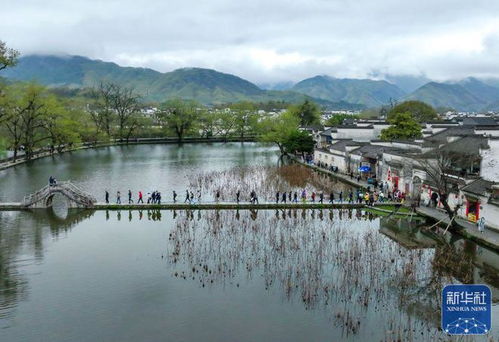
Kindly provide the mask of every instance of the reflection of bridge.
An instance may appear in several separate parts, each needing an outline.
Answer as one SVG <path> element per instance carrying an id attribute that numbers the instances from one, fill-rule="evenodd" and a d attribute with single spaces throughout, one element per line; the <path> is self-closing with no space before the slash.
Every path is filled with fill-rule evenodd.
<path id="1" fill-rule="evenodd" d="M 67 199 L 69 208 L 90 208 L 94 206 L 96 202 L 96 199 L 79 188 L 67 180 L 66 182 L 59 182 L 54 185 L 48 185 L 32 194 L 25 196 L 21 206 L 28 208 L 46 208 L 52 206 L 53 197 L 57 194 L 60 194 Z"/>

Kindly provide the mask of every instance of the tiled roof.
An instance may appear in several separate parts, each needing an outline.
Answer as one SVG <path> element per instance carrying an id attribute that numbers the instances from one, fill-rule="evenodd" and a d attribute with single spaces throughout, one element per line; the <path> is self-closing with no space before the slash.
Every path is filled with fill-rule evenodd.
<path id="1" fill-rule="evenodd" d="M 484 196 L 488 196 L 488 192 L 490 192 L 492 188 L 492 185 L 496 184 L 495 183 L 490 181 L 485 180 L 481 178 L 480 178 L 467 185 L 462 188 L 462 191 L 478 195 Z"/>

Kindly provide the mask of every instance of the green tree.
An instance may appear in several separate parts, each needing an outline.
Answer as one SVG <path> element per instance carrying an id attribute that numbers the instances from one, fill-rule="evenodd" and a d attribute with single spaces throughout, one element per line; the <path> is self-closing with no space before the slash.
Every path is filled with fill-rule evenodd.
<path id="1" fill-rule="evenodd" d="M 167 131 L 172 132 L 177 136 L 179 142 L 182 142 L 185 135 L 192 131 L 193 131 L 200 116 L 201 105 L 193 100 L 172 99 L 162 104 L 160 110 L 157 114 L 157 119 L 159 122 Z"/>
<path id="2" fill-rule="evenodd" d="M 234 133 L 242 139 L 244 138 L 246 134 L 254 130 L 255 124 L 257 120 L 257 108 L 255 104 L 247 101 L 236 103 L 230 106 L 231 113 L 235 116 L 235 122 Z"/>
<path id="3" fill-rule="evenodd" d="M 306 153 L 312 153 L 314 149 L 315 143 L 312 137 L 308 132 L 296 129 L 291 131 L 285 139 L 283 143 L 283 147 L 287 153 L 300 153 L 303 155 Z"/>
<path id="4" fill-rule="evenodd" d="M 396 114 L 403 113 L 409 113 L 412 118 L 418 122 L 423 122 L 435 120 L 438 120 L 438 115 L 433 107 L 423 102 L 419 101 L 412 100 L 410 101 L 406 101 L 396 105 L 388 112 L 388 120 L 394 118 Z"/>
<path id="5" fill-rule="evenodd" d="M 391 126 L 381 131 L 381 139 L 387 141 L 395 140 L 399 139 L 404 140 L 408 140 L 422 137 L 421 129 L 421 125 L 412 117 L 411 113 L 407 112 L 408 113 L 398 113 L 393 116 L 388 120 Z"/>
<path id="6" fill-rule="evenodd" d="M 297 105 L 293 105 L 288 108 L 288 111 L 293 113 L 295 115 L 300 119 L 300 125 L 303 126 L 318 124 L 320 124 L 320 120 L 321 112 L 319 107 L 313 101 L 306 100 L 301 104 Z"/>
<path id="7" fill-rule="evenodd" d="M 17 50 L 10 48 L 7 47 L 6 43 L 0 40 L 0 70 L 7 69 L 5 68 L 10 67 L 16 65 L 19 56 L 19 52 Z"/>
<path id="8" fill-rule="evenodd" d="M 342 114 L 336 114 L 334 115 L 326 121 L 325 125 L 328 126 L 337 126 L 342 124 L 345 119 L 358 119 L 359 117 L 358 115 Z"/>
<path id="9" fill-rule="evenodd" d="M 284 145 L 288 140 L 289 136 L 299 128 L 300 120 L 298 116 L 293 111 L 286 111 L 275 116 L 262 119 L 258 124 L 259 141 L 273 143 L 278 146 L 282 155 L 288 154 Z"/>

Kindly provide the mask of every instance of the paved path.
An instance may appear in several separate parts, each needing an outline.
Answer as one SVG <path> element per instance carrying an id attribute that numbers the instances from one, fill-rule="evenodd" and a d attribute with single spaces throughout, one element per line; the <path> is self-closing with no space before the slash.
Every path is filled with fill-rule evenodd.
<path id="1" fill-rule="evenodd" d="M 483 233 L 479 232 L 476 225 L 466 220 L 461 218 L 457 218 L 456 222 L 462 229 L 455 232 L 469 239 L 487 246 L 499 252 L 499 234 L 496 230 L 486 227 Z M 438 221 L 442 220 L 442 226 L 447 226 L 450 220 L 448 216 L 444 211 L 432 208 L 426 207 L 418 207 L 416 211 L 423 216 L 430 217 Z"/>
<path id="2" fill-rule="evenodd" d="M 198 210 L 223 209 L 322 209 L 341 208 L 345 209 L 362 208 L 369 208 L 364 204 L 341 202 L 330 203 L 306 202 L 300 202 L 296 203 L 285 203 L 263 202 L 256 204 L 252 204 L 248 202 L 205 202 L 192 204 L 179 202 L 175 203 L 171 202 L 165 202 L 161 204 L 130 204 L 124 203 L 120 204 L 110 203 L 97 203 L 89 209 L 102 210 L 155 209 L 194 209 Z M 23 206 L 22 203 L 0 203 L 0 210 L 18 210 L 31 209 Z M 375 207 L 380 206 L 393 205 L 393 203 L 387 202 L 383 203 L 374 203 Z"/>
<path id="3" fill-rule="evenodd" d="M 368 184 L 367 181 L 362 180 L 358 181 L 354 178 L 352 178 L 348 175 L 336 172 L 333 172 L 315 165 L 307 163 L 298 158 L 295 157 L 292 159 L 301 164 L 323 173 L 328 174 L 335 178 L 339 179 L 344 182 L 348 183 L 357 187 L 367 189 L 367 187 L 373 188 L 373 184 Z"/>

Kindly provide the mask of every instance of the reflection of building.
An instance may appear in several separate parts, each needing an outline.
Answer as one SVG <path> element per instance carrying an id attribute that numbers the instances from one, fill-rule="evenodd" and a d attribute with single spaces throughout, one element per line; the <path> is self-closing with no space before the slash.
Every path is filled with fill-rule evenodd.
<path id="1" fill-rule="evenodd" d="M 380 232 L 407 249 L 433 248 L 437 245 L 436 241 L 430 236 L 431 232 L 426 232 L 422 230 L 416 225 L 411 226 L 407 220 L 383 219 L 380 220 Z"/>

